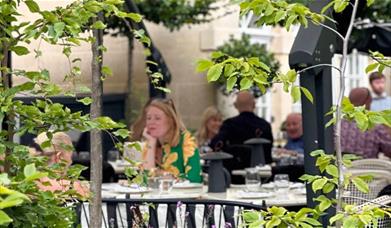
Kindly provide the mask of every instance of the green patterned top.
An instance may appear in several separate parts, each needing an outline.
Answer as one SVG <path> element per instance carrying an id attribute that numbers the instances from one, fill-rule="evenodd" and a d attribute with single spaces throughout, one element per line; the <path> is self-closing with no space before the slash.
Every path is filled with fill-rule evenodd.
<path id="1" fill-rule="evenodd" d="M 163 148 L 162 169 L 173 174 L 178 177 L 184 178 L 194 183 L 202 183 L 201 173 L 200 156 L 196 142 L 194 138 L 188 131 L 183 131 L 181 135 L 178 145 L 172 147 L 167 144 L 162 147 Z"/>

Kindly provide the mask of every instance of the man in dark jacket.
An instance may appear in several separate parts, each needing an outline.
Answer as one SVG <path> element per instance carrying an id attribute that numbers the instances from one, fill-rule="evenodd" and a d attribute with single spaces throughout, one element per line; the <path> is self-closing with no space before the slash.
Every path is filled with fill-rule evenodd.
<path id="1" fill-rule="evenodd" d="M 247 91 L 243 91 L 238 93 L 236 100 L 234 104 L 236 109 L 239 111 L 239 115 L 235 117 L 225 120 L 222 125 L 220 129 L 218 134 L 212 139 L 210 146 L 216 151 L 222 149 L 222 150 L 226 149 L 228 145 L 243 144 L 247 140 L 251 138 L 264 138 L 270 140 L 272 143 L 264 146 L 265 158 L 266 163 L 272 163 L 271 154 L 271 150 L 273 142 L 273 137 L 272 133 L 271 126 L 267 121 L 259 117 L 254 114 L 255 104 L 255 98 L 251 93 Z"/>

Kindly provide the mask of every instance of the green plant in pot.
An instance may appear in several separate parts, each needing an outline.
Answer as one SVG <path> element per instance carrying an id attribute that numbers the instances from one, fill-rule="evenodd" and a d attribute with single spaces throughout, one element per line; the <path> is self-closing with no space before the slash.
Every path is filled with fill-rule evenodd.
<path id="1" fill-rule="evenodd" d="M 217 52 L 211 56 L 212 61 L 218 62 L 222 62 L 226 60 L 230 56 L 237 58 L 247 59 L 251 59 L 252 57 L 256 57 L 263 63 L 267 65 L 270 69 L 271 73 L 267 77 L 267 81 L 271 82 L 276 75 L 280 67 L 280 63 L 275 58 L 274 54 L 267 50 L 266 44 L 252 43 L 251 40 L 251 36 L 243 33 L 240 39 L 235 39 L 232 35 L 229 40 L 222 45 L 217 48 Z M 225 81 L 225 78 L 220 78 L 216 83 L 222 86 L 220 88 L 224 94 L 228 94 L 230 89 L 235 88 L 232 80 Z M 255 96 L 258 97 L 265 93 L 267 91 L 260 91 L 259 87 L 255 86 L 251 86 L 251 90 L 253 91 Z M 231 69 L 225 69 L 228 71 Z M 246 85 L 243 86 L 246 87 Z"/>

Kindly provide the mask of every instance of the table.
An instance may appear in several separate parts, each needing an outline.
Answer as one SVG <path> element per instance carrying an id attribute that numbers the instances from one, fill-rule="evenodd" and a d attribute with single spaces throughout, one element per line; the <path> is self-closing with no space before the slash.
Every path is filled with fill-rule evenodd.
<path id="1" fill-rule="evenodd" d="M 271 197 L 267 198 L 247 199 L 243 199 L 238 197 L 238 191 L 243 191 L 246 187 L 243 185 L 227 188 L 227 192 L 221 193 L 207 193 L 207 186 L 203 186 L 202 188 L 186 189 L 178 189 L 174 188 L 170 193 L 166 194 L 159 194 L 158 190 L 153 190 L 149 192 L 142 194 L 130 194 L 130 198 L 156 199 L 157 198 L 184 198 L 215 199 L 235 201 L 242 202 L 247 202 L 260 205 L 264 202 L 266 203 L 266 206 L 282 206 L 286 207 L 293 206 L 306 206 L 306 194 L 300 194 L 296 191 L 292 190 L 282 196 L 272 190 L 275 194 Z M 107 184 L 103 184 L 103 188 L 106 189 L 111 186 L 113 190 L 111 191 L 106 190 L 102 190 L 102 198 L 125 198 L 125 193 L 117 193 L 115 190 L 117 184 L 109 183 Z"/>

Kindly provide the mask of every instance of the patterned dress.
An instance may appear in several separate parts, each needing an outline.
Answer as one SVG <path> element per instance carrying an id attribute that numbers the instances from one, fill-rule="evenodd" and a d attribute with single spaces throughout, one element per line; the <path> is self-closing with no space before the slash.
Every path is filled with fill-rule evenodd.
<path id="1" fill-rule="evenodd" d="M 179 142 L 174 148 L 168 144 L 162 145 L 163 155 L 161 165 L 160 165 L 162 169 L 174 175 L 188 180 L 195 183 L 202 183 L 201 173 L 200 156 L 195 139 L 188 131 L 183 131 L 181 135 Z"/>

